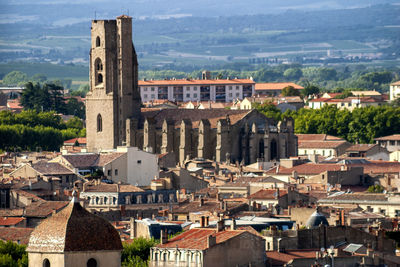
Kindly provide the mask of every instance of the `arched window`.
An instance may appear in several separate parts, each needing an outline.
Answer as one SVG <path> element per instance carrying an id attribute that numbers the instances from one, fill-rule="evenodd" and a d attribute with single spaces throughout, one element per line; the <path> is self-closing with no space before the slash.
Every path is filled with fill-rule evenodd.
<path id="1" fill-rule="evenodd" d="M 102 74 L 98 74 L 97 77 L 97 84 L 99 84 L 103 83 L 103 75 Z"/>
<path id="2" fill-rule="evenodd" d="M 99 35 L 96 39 L 96 47 L 99 47 L 100 45 L 100 39 Z"/>
<path id="3" fill-rule="evenodd" d="M 102 83 L 103 83 L 103 77 L 102 73 L 103 69 L 103 65 L 101 60 L 100 58 L 96 58 L 94 62 L 94 64 L 93 68 L 95 71 L 95 84 L 98 85 Z"/>
<path id="4" fill-rule="evenodd" d="M 102 118 L 101 114 L 98 114 L 97 119 L 97 132 L 102 132 Z"/>
<path id="5" fill-rule="evenodd" d="M 50 267 L 51 265 L 50 266 L 50 262 L 47 258 L 43 260 L 43 267 Z"/>
<path id="6" fill-rule="evenodd" d="M 87 267 L 97 267 L 97 261 L 93 258 L 92 258 L 88 260 L 87 263 Z"/>

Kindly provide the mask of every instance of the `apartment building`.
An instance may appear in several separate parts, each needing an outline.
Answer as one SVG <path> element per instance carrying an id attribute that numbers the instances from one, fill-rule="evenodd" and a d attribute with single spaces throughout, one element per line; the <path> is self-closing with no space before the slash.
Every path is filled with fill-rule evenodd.
<path id="1" fill-rule="evenodd" d="M 204 79 L 200 80 L 196 79 L 174 79 L 170 80 L 146 80 L 138 81 L 139 85 L 142 102 L 147 102 L 160 99 L 165 99 L 178 102 L 201 101 L 231 102 L 237 99 L 243 99 L 246 97 L 250 97 L 254 94 L 255 88 L 255 82 L 251 79 Z"/>

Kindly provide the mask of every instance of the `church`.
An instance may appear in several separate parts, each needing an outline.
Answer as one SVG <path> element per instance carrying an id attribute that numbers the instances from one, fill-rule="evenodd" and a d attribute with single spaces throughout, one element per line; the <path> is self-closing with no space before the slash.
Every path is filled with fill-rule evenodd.
<path id="1" fill-rule="evenodd" d="M 123 14 L 114 20 L 93 20 L 91 28 L 90 73 L 90 90 L 86 97 L 87 149 L 91 152 L 100 152 L 114 149 L 118 146 L 133 146 L 154 153 L 163 154 L 172 152 L 177 163 L 182 163 L 188 159 L 197 158 L 212 159 L 218 162 L 227 161 L 248 164 L 254 163 L 258 160 L 267 161 L 272 161 L 297 155 L 297 138 L 294 133 L 294 122 L 291 118 L 276 122 L 255 110 L 208 109 L 203 110 L 177 109 L 149 109 L 141 108 L 141 99 L 138 84 L 138 64 L 136 52 L 132 40 L 132 18 Z M 216 89 L 210 86 L 211 93 Z"/>

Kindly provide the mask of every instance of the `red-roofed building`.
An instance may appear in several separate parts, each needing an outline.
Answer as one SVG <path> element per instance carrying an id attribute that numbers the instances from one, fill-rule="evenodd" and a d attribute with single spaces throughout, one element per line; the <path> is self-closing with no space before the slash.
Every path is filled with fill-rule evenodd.
<path id="1" fill-rule="evenodd" d="M 309 103 L 309 108 L 315 109 L 319 109 L 326 105 L 335 105 L 339 109 L 347 109 L 351 111 L 355 108 L 358 108 L 370 106 L 379 106 L 387 103 L 386 98 L 382 96 L 380 97 L 373 97 L 369 96 L 367 97 L 353 96 L 342 99 L 332 98 L 327 98 L 323 97 L 310 100 Z"/>
<path id="2" fill-rule="evenodd" d="M 18 113 L 22 111 L 23 107 L 21 105 L 19 100 L 18 99 L 14 99 L 12 100 L 8 100 L 7 103 L 7 110 L 9 110 L 13 112 Z"/>
<path id="3" fill-rule="evenodd" d="M 235 99 L 241 99 L 253 96 L 255 82 L 250 79 L 205 79 L 201 80 L 193 79 L 174 79 L 170 80 L 146 80 L 138 81 L 141 97 L 143 102 L 147 102 L 152 100 L 165 99 L 172 101 L 184 102 L 195 101 L 206 101 L 227 102 L 231 102 Z"/>
<path id="4" fill-rule="evenodd" d="M 351 144 L 345 140 L 338 137 L 333 136 L 324 134 L 297 134 L 298 142 L 298 155 L 308 155 L 312 154 L 315 155 L 319 155 L 328 157 L 333 156 L 339 156 L 345 153 L 347 148 L 351 146 Z"/>
<path id="5" fill-rule="evenodd" d="M 26 226 L 26 222 L 25 218 L 21 217 L 0 217 L 0 227 L 24 227 Z"/>
<path id="6" fill-rule="evenodd" d="M 297 192 L 294 188 L 291 187 L 287 189 L 264 189 L 260 190 L 255 193 L 250 195 L 248 198 L 252 206 L 256 206 L 256 204 L 260 204 L 262 209 L 267 209 L 272 210 L 274 214 L 282 214 L 283 209 L 287 209 L 289 205 L 306 205 L 317 200 L 313 198 L 310 201 L 310 196 Z"/>
<path id="7" fill-rule="evenodd" d="M 387 149 L 390 152 L 399 151 L 400 149 L 400 134 L 395 134 L 393 135 L 376 138 L 374 139 L 376 143 L 377 144 L 378 144 L 382 147 Z"/>
<path id="8" fill-rule="evenodd" d="M 294 89 L 300 90 L 304 89 L 303 87 L 294 83 L 290 82 L 285 82 L 281 83 L 259 83 L 255 84 L 255 92 L 257 95 L 264 96 L 277 96 L 281 94 L 283 89 L 286 87 L 290 86 L 294 87 Z"/>
<path id="9" fill-rule="evenodd" d="M 161 243 L 155 247 L 151 248 L 149 266 L 153 267 L 158 266 L 162 266 L 166 267 L 173 266 L 204 266 L 211 267 L 216 266 L 220 267 L 243 266 L 265 266 L 266 261 L 265 252 L 265 242 L 263 238 L 246 230 L 220 230 L 200 228 L 201 229 L 191 229 L 169 240 L 161 237 Z"/>

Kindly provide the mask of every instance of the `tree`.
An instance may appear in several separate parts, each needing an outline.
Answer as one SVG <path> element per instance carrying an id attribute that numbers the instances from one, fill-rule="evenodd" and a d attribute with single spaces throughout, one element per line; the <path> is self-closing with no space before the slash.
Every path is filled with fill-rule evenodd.
<path id="1" fill-rule="evenodd" d="M 28 267 L 28 259 L 26 251 L 26 246 L 17 244 L 13 242 L 9 241 L 5 242 L 1 240 L 0 241 L 0 266 L 19 267 Z"/>
<path id="2" fill-rule="evenodd" d="M 28 80 L 28 78 L 27 74 L 20 71 L 13 71 L 9 73 L 3 78 L 3 84 L 7 85 L 12 86 L 20 85 L 24 83 Z"/>
<path id="3" fill-rule="evenodd" d="M 253 105 L 252 107 L 256 109 L 260 112 L 262 113 L 269 118 L 272 118 L 276 120 L 277 121 L 279 121 L 281 117 L 281 111 L 271 102 L 265 102 L 261 104 L 259 103 L 253 103 Z"/>
<path id="4" fill-rule="evenodd" d="M 320 88 L 316 86 L 309 84 L 302 90 L 302 93 L 305 98 L 306 97 L 311 96 L 309 95 L 319 94 L 320 90 Z"/>
<path id="5" fill-rule="evenodd" d="M 154 239 L 137 238 L 130 244 L 123 244 L 123 250 L 121 255 L 122 267 L 139 267 L 146 266 L 149 259 L 150 253 L 150 248 L 154 246 L 156 243 Z"/>
<path id="6" fill-rule="evenodd" d="M 299 68 L 290 68 L 286 70 L 285 70 L 283 74 L 284 77 L 290 80 L 299 80 L 302 76 L 303 74 L 301 69 Z"/>
<path id="7" fill-rule="evenodd" d="M 84 103 L 79 101 L 75 98 L 72 97 L 68 99 L 66 104 L 65 107 L 65 114 L 69 115 L 73 115 L 83 119 L 85 118 L 85 107 Z"/>
<path id="8" fill-rule="evenodd" d="M 33 109 L 37 111 L 46 111 L 50 109 L 50 103 L 51 101 L 49 92 L 38 83 L 36 83 L 28 82 L 25 86 L 25 88 L 22 93 L 21 99 L 21 103 L 25 110 L 26 109 Z"/>
<path id="9" fill-rule="evenodd" d="M 30 80 L 35 82 L 42 83 L 46 81 L 47 81 L 47 76 L 45 74 L 41 74 L 40 73 L 33 75 L 30 79 Z"/>
<path id="10" fill-rule="evenodd" d="M 64 88 L 60 85 L 56 83 L 45 83 L 43 86 L 43 91 L 47 91 L 50 96 L 51 102 L 50 106 L 50 110 L 53 110 L 59 113 L 64 113 L 65 111 L 64 92 Z"/>
<path id="11" fill-rule="evenodd" d="M 300 96 L 300 90 L 296 89 L 292 86 L 288 86 L 282 89 L 282 96 Z"/>

